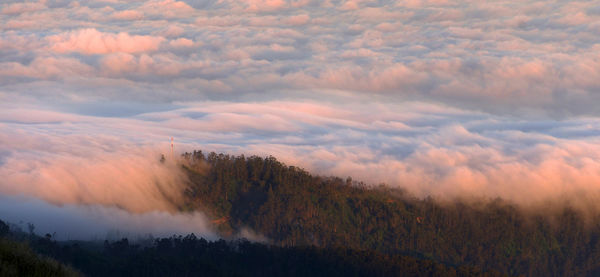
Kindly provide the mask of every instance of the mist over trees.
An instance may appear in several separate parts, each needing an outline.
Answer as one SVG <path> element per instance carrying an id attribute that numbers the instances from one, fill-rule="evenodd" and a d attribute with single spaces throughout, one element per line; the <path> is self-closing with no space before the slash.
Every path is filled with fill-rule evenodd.
<path id="1" fill-rule="evenodd" d="M 227 241 L 223 240 L 208 241 L 193 234 L 156 239 L 148 241 L 130 242 L 127 238 L 105 243 L 80 241 L 56 242 L 49 234 L 43 237 L 31 234 L 17 232 L 7 232 L 0 240 L 0 276 L 80 276 L 78 272 L 65 264 L 68 264 L 87 276 L 491 276 L 503 276 L 496 272 L 484 272 L 475 267 L 463 266 L 457 267 L 426 259 L 421 259 L 405 255 L 391 255 L 369 250 L 357 250 L 345 248 L 321 248 L 313 246 L 293 247 L 281 247 L 242 240 Z"/>
<path id="2" fill-rule="evenodd" d="M 525 210 L 501 199 L 441 202 L 431 198 L 422 199 L 413 197 L 402 190 L 381 185 L 375 187 L 347 178 L 315 176 L 300 168 L 283 164 L 273 157 L 239 156 L 194 151 L 182 155 L 179 166 L 187 176 L 183 201 L 176 204 L 180 213 L 204 212 L 209 216 L 221 239 L 210 241 L 192 234 L 139 241 L 120 239 L 113 241 L 56 241 L 51 234 L 41 237 L 34 234 L 35 226 L 28 225 L 29 232 L 11 229 L 5 224 L 0 224 L 0 260 L 13 276 L 19 276 L 25 265 L 35 264 L 51 273 L 42 276 L 61 276 L 81 273 L 92 276 L 274 276 L 598 276 L 600 272 L 600 219 L 597 214 L 586 214 L 563 203 L 557 204 L 548 211 Z M 239 239 L 241 233 L 256 240 Z M 16 252 L 22 259 L 12 258 Z"/>

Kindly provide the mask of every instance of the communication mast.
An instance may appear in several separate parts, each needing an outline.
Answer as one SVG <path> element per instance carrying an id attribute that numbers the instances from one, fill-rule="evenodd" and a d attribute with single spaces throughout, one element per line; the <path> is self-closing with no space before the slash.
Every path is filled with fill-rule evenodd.
<path id="1" fill-rule="evenodd" d="M 171 137 L 171 157 L 173 160 L 174 156 L 174 139 L 175 138 Z"/>

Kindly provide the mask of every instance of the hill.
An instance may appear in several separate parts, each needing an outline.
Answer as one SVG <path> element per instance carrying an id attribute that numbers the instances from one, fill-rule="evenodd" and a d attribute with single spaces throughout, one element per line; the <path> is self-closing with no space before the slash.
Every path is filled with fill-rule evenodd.
<path id="1" fill-rule="evenodd" d="M 600 276 L 600 223 L 598 215 L 584 214 L 564 203 L 556 205 L 552 211 L 526 211 L 501 199 L 463 202 L 440 202 L 431 198 L 421 199 L 413 197 L 402 190 L 381 185 L 375 187 L 347 178 L 315 176 L 300 168 L 283 164 L 273 157 L 235 156 L 196 151 L 183 155 L 181 166 L 189 178 L 185 191 L 185 201 L 177 204 L 182 212 L 200 210 L 211 216 L 221 236 L 230 240 L 207 241 L 193 235 L 164 238 L 133 244 L 125 239 L 112 242 L 55 242 L 50 236 L 40 237 L 30 234 L 8 234 L 7 228 L 1 228 L 0 259 L 4 275 L 60 276 L 76 274 L 66 264 L 89 276 L 186 276 L 202 274 L 210 276 L 489 276 Z M 262 243 L 234 239 L 238 235 L 250 229 Z"/>
<path id="2" fill-rule="evenodd" d="M 546 276 L 598 276 L 600 272 L 600 221 L 592 219 L 585 223 L 584 216 L 566 204 L 550 214 L 526 212 L 500 199 L 467 204 L 459 201 L 441 204 L 431 198 L 421 199 L 411 197 L 401 190 L 383 186 L 371 187 L 348 178 L 314 176 L 300 168 L 285 165 L 274 158 L 235 156 L 196 151 L 184 154 L 184 167 L 191 181 L 186 191 L 187 202 L 180 206 L 182 210 L 203 210 L 214 218 L 222 235 L 228 236 L 249 228 L 268 238 L 273 244 L 284 247 L 313 246 L 328 248 L 342 247 L 360 251 L 374 251 L 388 255 L 400 254 L 429 259 L 456 266 L 473 266 L 487 270 L 496 270 L 511 275 Z"/>

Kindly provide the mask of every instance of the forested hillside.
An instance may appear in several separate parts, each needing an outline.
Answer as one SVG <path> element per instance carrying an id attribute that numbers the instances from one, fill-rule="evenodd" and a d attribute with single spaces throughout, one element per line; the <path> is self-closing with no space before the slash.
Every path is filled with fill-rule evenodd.
<path id="1" fill-rule="evenodd" d="M 208 215 L 222 237 L 229 240 L 207 241 L 192 234 L 132 243 L 126 239 L 110 242 L 56 242 L 51 235 L 39 237 L 32 233 L 12 232 L 0 220 L 0 261 L 4 275 L 64 276 L 79 274 L 69 267 L 90 276 L 194 276 L 199 274 L 210 276 L 503 276 L 598 276 L 600 272 L 600 222 L 592 215 L 585 215 L 567 205 L 555 206 L 552 211 L 525 211 L 502 200 L 438 202 L 431 198 L 421 199 L 413 197 L 399 189 L 393 189 L 382 185 L 374 187 L 346 178 L 314 176 L 300 168 L 285 165 L 274 158 L 234 156 L 196 151 L 184 154 L 180 165 L 190 178 L 185 191 L 185 202 L 177 203 L 182 212 L 201 210 Z M 235 239 L 240 233 L 254 231 L 262 243 Z"/>
<path id="2" fill-rule="evenodd" d="M 82 241 L 57 242 L 49 235 L 41 237 L 35 235 L 16 232 L 0 236 L 0 276 L 76 276 L 80 275 L 65 264 L 70 265 L 88 276 L 490 276 L 502 276 L 495 272 L 482 272 L 479 268 L 463 266 L 456 267 L 425 259 L 420 259 L 404 255 L 385 254 L 374 251 L 342 248 L 294 247 L 280 247 L 240 240 L 227 241 L 223 240 L 209 241 L 191 234 L 184 237 L 178 236 L 130 243 L 126 238 L 112 242 Z M 35 254 L 32 249 L 40 254 Z"/>
<path id="3" fill-rule="evenodd" d="M 372 188 L 348 179 L 314 176 L 299 168 L 285 165 L 273 158 L 234 156 L 212 153 L 206 155 L 199 151 L 183 154 L 185 162 L 184 168 L 189 175 L 191 183 L 186 193 L 188 201 L 181 208 L 185 210 L 200 209 L 210 214 L 222 235 L 234 234 L 247 227 L 270 239 L 271 243 L 281 246 L 314 246 L 328 248 L 342 247 L 388 254 L 406 254 L 455 265 L 468 265 L 497 270 L 510 275 L 551 276 L 598 276 L 600 272 L 600 221 L 590 220 L 585 225 L 583 216 L 567 205 L 550 214 L 526 213 L 502 200 L 486 201 L 476 204 L 466 204 L 459 202 L 440 204 L 430 198 L 417 200 L 399 190 L 381 186 Z"/>

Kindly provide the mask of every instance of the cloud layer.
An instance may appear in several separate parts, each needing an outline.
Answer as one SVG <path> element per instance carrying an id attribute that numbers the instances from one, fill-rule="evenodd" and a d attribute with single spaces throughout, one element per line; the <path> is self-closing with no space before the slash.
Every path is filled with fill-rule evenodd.
<path id="1" fill-rule="evenodd" d="M 289 91 L 340 90 L 361 94 L 379 94 L 397 99 L 440 102 L 457 107 L 506 115 L 567 117 L 577 115 L 598 116 L 600 112 L 597 106 L 600 74 L 600 45 L 596 39 L 600 33 L 600 14 L 594 1 L 489 1 L 485 2 L 461 1 L 284 1 L 164 1 L 51 1 L 6 3 L 1 7 L 3 32 L 0 36 L 0 89 L 7 95 L 29 94 L 51 98 L 70 98 L 74 93 L 81 97 L 145 99 L 155 101 L 214 99 L 237 99 L 250 94 L 268 98 L 280 97 Z M 40 83 L 61 88 L 58 92 L 46 93 Z M 87 83 L 93 90 L 81 90 Z M 323 99 L 331 96 L 318 92 Z"/>
<path id="2" fill-rule="evenodd" d="M 287 163 L 301 166 L 318 174 L 327 175 L 350 176 L 374 184 L 382 183 L 405 188 L 420 198 L 430 195 L 446 199 L 474 196 L 489 198 L 501 197 L 525 205 L 539 204 L 545 201 L 584 196 L 595 199 L 599 196 L 600 166 L 600 120 L 593 118 L 562 120 L 527 120 L 467 111 L 442 105 L 419 102 L 387 103 L 348 102 L 336 105 L 309 101 L 234 102 L 210 101 L 182 104 L 165 111 L 148 112 L 125 118 L 112 118 L 35 110 L 5 110 L 5 114 L 0 114 L 3 145 L 0 149 L 2 159 L 0 189 L 4 193 L 34 196 L 53 203 L 113 205 L 134 212 L 158 210 L 172 211 L 177 200 L 178 186 L 183 179 L 171 163 L 163 164 L 157 162 L 161 152 L 169 154 L 169 136 L 175 136 L 177 153 L 199 149 L 239 154 L 273 155 Z"/>
<path id="3" fill-rule="evenodd" d="M 157 211 L 139 214 L 133 214 L 121 209 L 99 205 L 90 205 L 86 206 L 76 205 L 52 205 L 34 198 L 0 196 L 0 218 L 18 226 L 24 231 L 28 231 L 27 223 L 32 223 L 35 227 L 34 232 L 39 235 L 52 234 L 55 240 L 119 240 L 124 237 L 131 239 L 146 239 L 150 236 L 157 236 L 168 237 L 174 235 L 186 235 L 191 233 L 209 239 L 216 239 L 217 236 L 208 222 L 207 218 L 201 213 L 179 214 L 172 214 L 165 212 Z"/>

